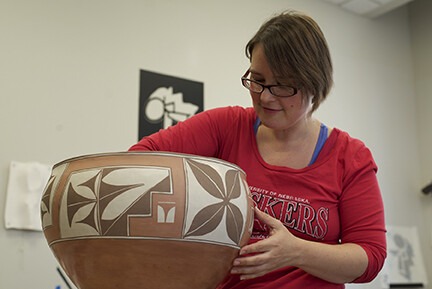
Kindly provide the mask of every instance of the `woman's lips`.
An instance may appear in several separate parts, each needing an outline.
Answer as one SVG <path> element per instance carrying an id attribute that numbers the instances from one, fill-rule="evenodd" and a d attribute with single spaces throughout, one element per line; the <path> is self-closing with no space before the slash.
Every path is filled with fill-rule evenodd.
<path id="1" fill-rule="evenodd" d="M 263 110 L 268 113 L 276 113 L 281 111 L 283 109 L 276 109 L 263 107 Z"/>

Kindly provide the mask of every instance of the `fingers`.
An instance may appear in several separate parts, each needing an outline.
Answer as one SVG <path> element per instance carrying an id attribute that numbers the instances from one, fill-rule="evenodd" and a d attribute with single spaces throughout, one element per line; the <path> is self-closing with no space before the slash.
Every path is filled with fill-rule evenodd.
<path id="1" fill-rule="evenodd" d="M 286 265 L 285 258 L 286 252 L 289 252 L 289 246 L 292 235 L 280 221 L 263 212 L 256 208 L 255 209 L 255 216 L 270 228 L 269 237 L 252 244 L 247 245 L 241 248 L 240 253 L 240 257 L 235 259 L 233 263 L 232 274 L 239 274 L 241 280 L 255 278 L 264 275 L 278 268 L 280 268 Z"/>
<path id="2" fill-rule="evenodd" d="M 256 266 L 252 267 L 243 267 L 245 268 L 239 267 L 233 268 L 231 271 L 232 274 L 239 274 L 240 276 L 239 275 L 240 280 L 244 280 L 251 279 L 262 276 L 268 273 L 266 270 L 264 270 L 263 266 Z"/>
<path id="3" fill-rule="evenodd" d="M 267 239 L 261 240 L 258 242 L 253 243 L 248 245 L 246 245 L 240 249 L 239 255 L 242 256 L 255 253 L 261 253 L 266 252 L 272 249 L 272 240 L 268 238 Z"/>
<path id="4" fill-rule="evenodd" d="M 261 211 L 256 207 L 254 208 L 255 212 L 255 215 L 260 221 L 266 225 L 272 230 L 276 230 L 281 228 L 285 228 L 283 224 L 278 220 L 265 213 Z"/>
<path id="5" fill-rule="evenodd" d="M 261 211 L 255 206 L 255 215 L 258 219 L 269 227 L 269 233 L 270 237 L 255 243 L 247 245 L 241 248 L 240 253 L 241 256 L 248 254 L 255 253 L 259 253 L 269 251 L 273 249 L 278 246 L 279 241 L 280 237 L 276 238 L 274 237 L 281 235 L 277 233 L 282 233 L 289 234 L 285 227 L 280 221 Z"/>
<path id="6" fill-rule="evenodd" d="M 273 260 L 272 243 L 270 240 L 266 239 L 243 247 L 240 252 L 240 257 L 236 258 L 233 263 L 233 267 L 231 271 L 232 274 L 239 274 L 242 280 L 255 278 L 266 274 L 275 269 Z"/>
<path id="7" fill-rule="evenodd" d="M 233 265 L 234 265 L 231 271 L 232 274 L 239 274 L 241 280 L 251 279 L 257 277 L 262 276 L 271 271 L 268 267 L 268 263 L 264 254 L 257 254 L 259 255 L 238 258 L 234 261 Z"/>

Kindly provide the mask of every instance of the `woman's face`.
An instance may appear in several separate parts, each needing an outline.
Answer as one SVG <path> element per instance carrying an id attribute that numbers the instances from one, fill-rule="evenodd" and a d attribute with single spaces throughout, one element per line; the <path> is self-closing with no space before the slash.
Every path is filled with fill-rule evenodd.
<path id="1" fill-rule="evenodd" d="M 263 125 L 274 130 L 288 130 L 299 125 L 310 116 L 312 107 L 311 101 L 312 97 L 303 95 L 303 90 L 298 88 L 298 93 L 290 97 L 278 97 L 271 94 L 269 90 L 265 89 L 262 93 L 258 93 L 250 92 L 251 94 L 254 108 Z M 249 78 L 265 85 L 286 85 L 296 87 L 295 83 L 287 79 L 280 79 L 272 72 L 268 63 L 261 44 L 257 44 L 254 48 L 252 52 L 250 71 Z"/>

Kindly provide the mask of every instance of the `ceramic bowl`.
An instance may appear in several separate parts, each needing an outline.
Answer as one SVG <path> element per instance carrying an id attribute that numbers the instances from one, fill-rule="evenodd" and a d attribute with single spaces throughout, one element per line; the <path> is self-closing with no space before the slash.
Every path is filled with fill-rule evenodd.
<path id="1" fill-rule="evenodd" d="M 239 248 L 247 243 L 250 237 L 253 221 L 253 205 L 244 172 L 236 165 L 217 159 L 175 153 L 153 152 L 122 152 L 87 155 L 69 159 L 55 165 L 41 200 L 41 215 L 44 234 L 53 253 L 66 273 L 75 285 L 81 289 L 147 288 L 151 289 L 180 288 L 194 289 L 215 288 L 229 272 L 233 260 L 238 254 Z"/>

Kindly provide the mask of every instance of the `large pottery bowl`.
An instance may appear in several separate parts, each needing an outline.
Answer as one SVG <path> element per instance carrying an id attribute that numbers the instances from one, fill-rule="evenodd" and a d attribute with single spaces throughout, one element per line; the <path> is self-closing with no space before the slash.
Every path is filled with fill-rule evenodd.
<path id="1" fill-rule="evenodd" d="M 156 152 L 122 152 L 82 156 L 63 161 L 55 165 L 42 198 L 41 209 L 44 233 L 50 247 L 63 269 L 79 289 L 112 289 L 126 288 L 131 289 L 200 288 L 215 288 L 229 272 L 233 260 L 238 254 L 239 248 L 247 243 L 250 237 L 253 220 L 252 200 L 245 179 L 245 173 L 235 165 L 216 159 L 183 154 Z"/>

